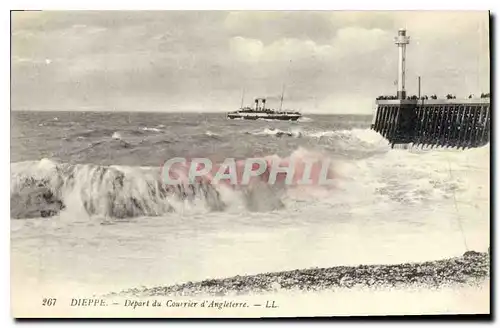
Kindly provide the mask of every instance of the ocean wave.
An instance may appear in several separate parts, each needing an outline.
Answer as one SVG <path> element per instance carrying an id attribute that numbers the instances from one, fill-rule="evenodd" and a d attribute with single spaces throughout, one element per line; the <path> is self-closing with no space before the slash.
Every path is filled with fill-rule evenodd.
<path id="1" fill-rule="evenodd" d="M 39 128 L 40 127 L 54 127 L 61 128 L 66 130 L 70 130 L 74 128 L 75 126 L 79 126 L 81 124 L 78 122 L 68 121 L 49 120 L 38 123 Z"/>
<path id="2" fill-rule="evenodd" d="M 220 136 L 220 135 L 209 130 L 208 129 L 205 133 L 206 136 L 212 137 L 216 137 Z"/>
<path id="3" fill-rule="evenodd" d="M 381 135 L 372 130 L 364 129 L 336 130 L 305 130 L 302 128 L 292 128 L 288 130 L 283 130 L 276 128 L 264 128 L 266 129 L 247 132 L 245 133 L 257 136 L 270 136 L 281 137 L 304 138 L 312 138 L 328 141 L 325 143 L 342 143 L 342 146 L 349 148 L 369 147 L 373 148 L 373 146 L 380 146 L 383 148 L 388 149 L 389 144 Z"/>
<path id="4" fill-rule="evenodd" d="M 107 151 L 121 149 L 131 149 L 135 147 L 135 145 L 124 140 L 122 140 L 120 135 L 115 135 L 110 139 L 106 140 L 102 140 L 89 143 L 87 146 L 70 151 L 67 154 L 73 155 L 78 154 L 83 154 L 87 152 Z M 84 137 L 79 137 L 81 141 Z"/>
<path id="5" fill-rule="evenodd" d="M 118 132 L 114 132 L 111 137 L 113 139 L 117 140 L 121 140 L 122 138 L 121 134 Z"/>
<path id="6" fill-rule="evenodd" d="M 174 141 L 166 139 L 163 139 L 155 141 L 154 140 L 153 145 L 165 145 L 173 143 Z"/>
<path id="7" fill-rule="evenodd" d="M 281 174 L 277 179 L 278 183 L 271 185 L 259 178 L 244 186 L 229 186 L 223 183 L 212 184 L 213 176 L 209 174 L 202 180 L 195 183 L 180 183 L 176 185 L 167 185 L 163 183 L 161 168 L 58 163 L 47 158 L 39 161 L 15 163 L 11 164 L 11 218 L 49 217 L 64 211 L 83 213 L 89 216 L 120 218 L 147 216 L 164 216 L 171 212 L 184 212 L 185 201 L 201 210 L 222 211 L 228 207 L 241 206 L 250 211 L 267 211 L 280 209 L 284 206 L 282 200 L 284 185 L 280 184 Z M 297 152 L 284 161 L 297 160 Z M 274 155 L 267 158 L 280 158 Z M 241 170 L 238 175 L 241 179 Z M 242 167 L 241 161 L 238 166 Z"/>
<path id="8" fill-rule="evenodd" d="M 309 151 L 303 148 L 298 148 L 285 158 L 275 155 L 264 156 L 267 167 L 262 174 L 252 178 L 246 183 L 241 182 L 246 163 L 244 159 L 235 161 L 236 180 L 220 180 L 214 179 L 219 169 L 226 168 L 223 172 L 227 173 L 226 163 L 214 163 L 211 171 L 203 175 L 202 179 L 192 182 L 187 179 L 190 162 L 171 168 L 168 173 L 174 172 L 175 178 L 181 180 L 175 185 L 166 185 L 161 167 L 108 166 L 89 164 L 75 164 L 61 163 L 48 159 L 38 161 L 11 163 L 11 218 L 43 217 L 56 215 L 62 211 L 76 211 L 92 216 L 121 218 L 143 216 L 162 216 L 172 212 L 184 212 L 186 202 L 199 210 L 218 211 L 237 208 L 240 212 L 241 208 L 251 211 L 269 211 L 282 209 L 284 205 L 282 198 L 286 196 L 287 189 L 298 185 L 306 170 L 311 183 L 318 185 L 321 173 L 331 180 L 334 176 L 329 167 L 325 174 L 319 160 L 325 159 L 323 154 Z M 269 181 L 271 169 L 275 162 L 280 167 L 294 165 L 294 174 L 286 185 L 287 173 L 277 172 L 275 181 Z M 306 168 L 306 161 L 317 160 L 311 167 Z M 92 146 L 105 145 L 104 140 Z"/>
<path id="9" fill-rule="evenodd" d="M 405 205 L 429 202 L 469 202 L 473 199 L 478 202 L 483 202 L 488 199 L 488 172 L 489 146 L 461 151 L 443 148 L 432 151 L 424 151 L 408 149 L 394 149 L 384 144 L 386 151 L 381 151 L 375 155 L 350 162 L 346 165 L 337 166 L 337 174 L 341 176 L 339 188 L 343 191 L 342 196 L 358 198 L 361 194 L 366 202 L 388 203 L 393 202 Z M 357 138 L 364 139 L 365 144 L 379 145 L 377 139 L 364 132 L 358 131 Z"/>
<path id="10" fill-rule="evenodd" d="M 318 188 L 304 192 L 294 186 L 270 186 L 264 182 L 243 188 L 231 188 L 225 185 L 212 184 L 213 172 L 207 173 L 207 183 L 199 185 L 181 185 L 179 189 L 167 188 L 163 183 L 161 167 L 102 166 L 91 164 L 75 164 L 59 163 L 46 159 L 40 161 L 16 163 L 11 163 L 11 216 L 15 218 L 49 216 L 68 210 L 80 210 L 90 215 L 114 217 L 118 218 L 140 216 L 161 216 L 171 212 L 183 211 L 186 201 L 199 210 L 218 211 L 237 207 L 252 211 L 264 211 L 280 209 L 286 205 L 284 198 L 295 196 L 303 197 L 307 196 L 316 197 L 315 201 L 333 202 L 337 204 L 350 203 L 360 195 L 367 201 L 378 202 L 393 201 L 404 204 L 434 200 L 454 199 L 462 194 L 465 199 L 488 198 L 489 146 L 461 151 L 453 149 L 392 149 L 385 139 L 372 130 L 355 129 L 338 131 L 301 131 L 303 137 L 321 139 L 321 151 L 300 147 L 292 151 L 285 158 L 275 155 L 263 156 L 266 161 L 277 160 L 281 163 L 294 162 L 299 170 L 304 170 L 305 159 L 329 160 L 336 151 L 357 150 L 371 155 L 354 158 L 333 157 L 331 168 L 335 183 L 334 190 Z M 108 139 L 89 144 L 89 148 L 130 147 L 123 140 Z M 251 133 L 276 134 L 280 131 L 268 129 Z M 237 166 L 241 170 L 241 161 Z M 238 179 L 242 176 L 239 170 Z M 171 142 L 164 140 L 157 142 Z"/>
<path id="11" fill-rule="evenodd" d="M 143 216 L 160 216 L 175 210 L 176 201 L 197 197 L 201 195 L 207 200 L 207 205 L 215 209 L 223 204 L 219 202 L 218 191 L 202 185 L 185 188 L 181 186 L 166 186 L 161 183 L 160 169 L 131 167 L 105 166 L 86 164 L 79 164 L 75 165 L 56 162 L 46 159 L 35 162 L 12 163 L 11 188 L 11 218 L 22 218 L 52 216 L 63 210 L 81 212 L 93 216 L 120 218 Z"/>
<path id="12" fill-rule="evenodd" d="M 109 137 L 110 137 L 116 132 L 115 130 L 107 129 L 91 129 L 86 131 L 75 133 L 66 138 L 69 139 L 76 139 L 80 137 L 85 138 Z"/>
<path id="13" fill-rule="evenodd" d="M 143 135 L 149 131 L 147 130 L 136 130 L 138 129 L 121 130 L 119 131 L 111 129 L 91 129 L 86 131 L 74 133 L 64 138 L 67 140 L 73 140 L 96 139 L 108 138 L 117 139 L 122 139 L 129 136 L 139 136 Z"/>
<path id="14" fill-rule="evenodd" d="M 366 129 L 353 129 L 349 130 L 321 131 L 309 131 L 304 134 L 310 138 L 316 139 L 323 145 L 327 146 L 328 149 L 334 152 L 353 153 L 351 154 L 360 153 L 367 153 L 371 154 L 378 153 L 384 153 L 390 150 L 390 143 L 380 135 L 374 131 Z"/>
<path id="15" fill-rule="evenodd" d="M 286 131 L 275 128 L 265 128 L 264 130 L 260 130 L 246 133 L 259 136 L 265 136 L 265 135 L 281 137 L 284 136 L 299 138 L 303 136 L 303 131 L 299 128 L 293 129 Z"/>
<path id="16" fill-rule="evenodd" d="M 144 131 L 156 132 L 160 132 L 162 131 L 158 128 L 142 127 L 141 130 Z"/>
<path id="17" fill-rule="evenodd" d="M 299 118 L 298 121 L 301 122 L 313 122 L 314 120 L 312 118 L 303 116 L 304 117 Z"/>

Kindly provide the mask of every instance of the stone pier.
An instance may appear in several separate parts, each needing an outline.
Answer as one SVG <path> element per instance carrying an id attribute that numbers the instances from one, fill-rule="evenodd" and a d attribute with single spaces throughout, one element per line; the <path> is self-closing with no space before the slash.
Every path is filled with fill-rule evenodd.
<path id="1" fill-rule="evenodd" d="M 417 100 L 377 100 L 377 108 L 372 125 L 372 129 L 384 136 L 392 146 L 399 144 L 412 144 L 416 146 L 432 146 L 465 148 L 478 147 L 484 145 L 490 141 L 490 98 L 478 98 L 476 99 L 439 99 Z"/>

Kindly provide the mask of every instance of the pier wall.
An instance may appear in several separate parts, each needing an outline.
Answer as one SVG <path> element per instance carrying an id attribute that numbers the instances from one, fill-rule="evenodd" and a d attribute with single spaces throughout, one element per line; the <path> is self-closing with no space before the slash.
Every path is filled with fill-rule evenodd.
<path id="1" fill-rule="evenodd" d="M 411 143 L 417 146 L 433 146 L 465 148 L 478 147 L 488 143 L 490 136 L 490 99 L 486 98 L 457 100 L 453 99 L 405 100 L 377 100 L 377 106 L 372 129 L 379 133 L 393 145 Z"/>

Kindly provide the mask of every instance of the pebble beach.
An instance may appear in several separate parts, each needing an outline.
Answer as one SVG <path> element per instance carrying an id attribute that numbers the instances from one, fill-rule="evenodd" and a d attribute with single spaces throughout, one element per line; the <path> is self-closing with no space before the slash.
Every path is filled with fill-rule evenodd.
<path id="1" fill-rule="evenodd" d="M 218 279 L 212 279 L 195 282 L 190 282 L 168 286 L 160 286 L 140 289 L 135 288 L 112 294 L 109 296 L 134 296 L 138 297 L 161 296 L 224 296 L 254 294 L 284 291 L 286 290 L 315 291 L 356 288 L 372 288 L 376 289 L 395 288 L 433 288 L 448 287 L 456 285 L 474 285 L 485 281 L 490 275 L 490 257 L 489 253 L 469 251 L 462 256 L 448 259 L 418 263 L 408 263 L 393 265 L 377 265 L 339 266 L 327 268 L 315 268 L 241 276 Z"/>

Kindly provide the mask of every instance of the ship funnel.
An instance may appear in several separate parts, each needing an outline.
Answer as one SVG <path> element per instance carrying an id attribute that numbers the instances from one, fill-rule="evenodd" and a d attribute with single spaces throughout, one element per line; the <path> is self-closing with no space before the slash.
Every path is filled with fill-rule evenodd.
<path id="1" fill-rule="evenodd" d="M 265 109 L 266 99 L 262 99 L 262 105 L 263 103 L 262 109 L 264 110 Z"/>
<path id="2" fill-rule="evenodd" d="M 255 109 L 258 110 L 259 99 L 255 99 Z"/>

